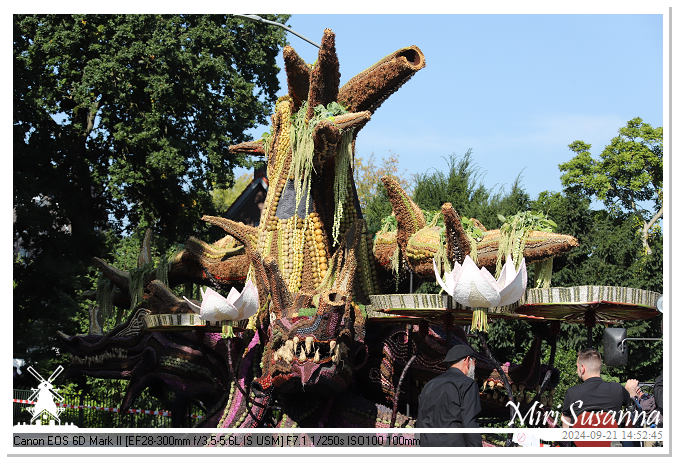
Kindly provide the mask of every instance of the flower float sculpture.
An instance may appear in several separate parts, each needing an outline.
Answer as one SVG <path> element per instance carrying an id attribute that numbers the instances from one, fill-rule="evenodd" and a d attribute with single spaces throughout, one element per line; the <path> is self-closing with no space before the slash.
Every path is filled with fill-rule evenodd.
<path id="1" fill-rule="evenodd" d="M 466 255 L 462 265 L 455 261 L 453 270 L 441 276 L 434 258 L 433 266 L 436 279 L 438 283 L 457 303 L 474 309 L 472 324 L 473 329 L 485 331 L 487 327 L 487 309 L 492 307 L 507 306 L 519 300 L 525 292 L 527 284 L 527 271 L 524 257 L 517 271 L 510 254 L 506 261 L 497 280 L 485 267 L 478 268 L 470 256 Z"/>
<path id="2" fill-rule="evenodd" d="M 257 141 L 232 146 L 229 151 L 266 156 L 269 188 L 258 228 L 211 216 L 202 219 L 225 230 L 227 236 L 212 244 L 191 237 L 183 250 L 166 264 L 167 285 L 162 284 L 159 269 L 139 274 L 139 279 L 96 259 L 96 263 L 115 288 L 111 291 L 114 304 L 132 306 L 134 314 L 105 335 L 60 335 L 66 350 L 73 354 L 71 372 L 94 377 L 128 379 L 124 410 L 147 388 L 171 409 L 174 427 L 188 424 L 188 406 L 201 405 L 207 408 L 201 426 L 210 427 L 377 427 L 413 425 L 413 418 L 403 415 L 405 401 L 416 405 L 416 390 L 443 369 L 439 362 L 453 343 L 468 343 L 464 331 L 453 324 L 443 326 L 425 319 L 387 320 L 363 305 L 385 285 L 383 275 L 391 273 L 390 259 L 394 255 L 420 278 L 433 277 L 432 256 L 458 263 L 440 279 L 460 295 L 467 286 L 467 301 L 475 310 L 477 326 L 486 320 L 482 309 L 520 298 L 526 286 L 525 262 L 540 262 L 578 246 L 575 237 L 530 229 L 520 242 L 525 258 L 518 271 L 509 262 L 497 281 L 475 264 L 462 263 L 470 254 L 480 266 L 489 266 L 505 258 L 500 231 L 488 231 L 478 222 L 479 233 L 469 239 L 458 214 L 449 202 L 442 207 L 443 225 L 428 227 L 422 212 L 392 177 L 383 179 L 394 210 L 397 231 L 375 246 L 363 220 L 353 181 L 353 145 L 356 135 L 384 101 L 425 65 L 423 53 L 414 45 L 396 51 L 340 86 L 334 32 L 325 30 L 317 61 L 310 66 L 289 46 L 283 52 L 288 82 L 288 95 L 276 102 L 270 134 Z M 541 338 L 535 340 L 532 358 L 508 373 L 515 384 L 539 385 Z M 194 312 L 198 306 L 176 296 L 170 288 L 182 283 L 210 285 L 218 292 L 205 291 L 200 305 L 201 317 Z M 231 317 L 254 315 L 231 335 L 214 331 L 200 319 Z M 217 294 L 243 282 L 249 274 L 255 277 L 256 295 L 249 290 L 224 297 Z M 478 378 L 489 377 L 495 364 L 489 359 L 478 362 Z M 130 304 L 130 283 L 134 279 L 143 291 L 134 304 Z M 147 323 L 162 318 L 182 321 L 174 326 Z M 240 308 L 243 299 L 255 299 L 256 310 Z M 477 287 L 465 282 L 473 273 L 482 274 Z"/>

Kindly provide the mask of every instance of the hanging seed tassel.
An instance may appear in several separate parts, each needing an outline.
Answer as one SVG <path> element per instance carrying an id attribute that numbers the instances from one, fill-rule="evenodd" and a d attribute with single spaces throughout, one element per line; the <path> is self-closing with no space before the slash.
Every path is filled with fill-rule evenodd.
<path id="1" fill-rule="evenodd" d="M 157 269 L 156 279 L 160 281 L 167 286 L 169 286 L 168 280 L 169 268 L 169 264 L 168 259 L 166 254 L 164 254 L 160 257 Z"/>
<path id="2" fill-rule="evenodd" d="M 143 296 L 144 268 L 140 267 L 129 271 L 130 273 L 129 289 L 130 297 L 130 309 L 134 309 L 141 300 Z"/>
<path id="3" fill-rule="evenodd" d="M 472 331 L 476 331 L 487 332 L 488 327 L 487 308 L 477 308 L 473 310 L 471 329 Z"/>
<path id="4" fill-rule="evenodd" d="M 496 270 L 495 277 L 498 278 L 501 272 L 503 260 L 505 262 L 510 253 L 518 269 L 522 259 L 528 237 L 532 231 L 538 231 L 551 232 L 556 228 L 556 224 L 541 212 L 523 211 L 507 218 L 499 214 L 498 217 L 503 223 L 499 240 L 496 264 Z"/>
<path id="5" fill-rule="evenodd" d="M 553 269 L 553 257 L 535 264 L 536 280 L 536 288 L 550 288 L 551 284 L 551 280 Z"/>
<path id="6" fill-rule="evenodd" d="M 113 283 L 104 277 L 99 277 L 97 284 L 97 290 L 96 297 L 97 305 L 102 316 L 102 320 L 106 321 L 106 318 L 112 314 L 113 306 Z"/>
<path id="7" fill-rule="evenodd" d="M 223 325 L 222 328 L 222 338 L 225 339 L 233 338 L 235 336 L 232 325 Z"/>
<path id="8" fill-rule="evenodd" d="M 353 169 L 353 160 L 351 148 L 351 143 L 353 139 L 353 128 L 343 133 L 340 143 L 340 147 L 336 156 L 335 163 L 334 194 L 336 203 L 335 207 L 332 232 L 333 246 L 339 245 L 340 223 L 344 213 L 344 207 L 350 183 L 349 176 Z"/>

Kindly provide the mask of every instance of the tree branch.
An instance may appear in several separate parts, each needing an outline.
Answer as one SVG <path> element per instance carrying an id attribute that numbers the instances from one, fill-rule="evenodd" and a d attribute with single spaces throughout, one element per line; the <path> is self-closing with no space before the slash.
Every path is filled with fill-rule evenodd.
<path id="1" fill-rule="evenodd" d="M 648 240 L 649 232 L 650 228 L 661 218 L 663 214 L 663 210 L 664 206 L 661 206 L 654 216 L 649 221 L 644 223 L 644 226 L 642 232 L 642 237 L 644 249 L 647 255 L 652 254 L 652 250 L 648 244 Z"/>
<path id="2" fill-rule="evenodd" d="M 98 111 L 99 105 L 99 101 L 96 101 L 91 107 L 88 113 L 87 120 L 87 126 L 85 132 L 85 136 L 87 137 L 92 130 L 94 125 L 95 118 Z"/>

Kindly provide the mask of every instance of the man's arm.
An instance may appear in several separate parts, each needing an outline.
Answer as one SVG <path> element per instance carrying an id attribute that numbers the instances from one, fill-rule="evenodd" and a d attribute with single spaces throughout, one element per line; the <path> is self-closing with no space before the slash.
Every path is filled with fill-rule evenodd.
<path id="1" fill-rule="evenodd" d="M 573 402 L 570 393 L 570 389 L 568 389 L 565 394 L 562 409 L 562 423 L 564 427 L 570 427 L 574 422 L 574 418 L 571 417 L 570 407 Z"/>
<path id="2" fill-rule="evenodd" d="M 627 395 L 623 393 L 623 406 L 627 406 L 633 402 L 633 398 L 641 396 L 641 391 L 639 385 L 638 379 L 628 379 L 625 384 L 624 388 L 626 391 Z"/>

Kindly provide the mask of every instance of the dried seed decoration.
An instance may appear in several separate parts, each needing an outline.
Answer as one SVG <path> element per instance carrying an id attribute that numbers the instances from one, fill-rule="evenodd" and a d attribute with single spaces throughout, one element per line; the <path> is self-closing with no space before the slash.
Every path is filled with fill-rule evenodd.
<path id="1" fill-rule="evenodd" d="M 335 171 L 334 186 L 335 208 L 332 231 L 333 246 L 337 246 L 339 242 L 340 230 L 340 223 L 343 217 L 345 204 L 349 189 L 349 178 L 354 168 L 354 161 L 352 151 L 352 143 L 354 131 L 352 128 L 343 133 L 335 160 Z"/>
<path id="2" fill-rule="evenodd" d="M 498 214 L 498 219 L 503 222 L 499 239 L 495 277 L 499 278 L 503 263 L 507 258 L 511 254 L 518 268 L 523 257 L 528 237 L 532 231 L 537 231 L 552 232 L 557 225 L 542 212 L 523 211 L 507 218 Z M 542 281 L 551 281 L 551 273 L 549 267 L 544 267 Z"/>

